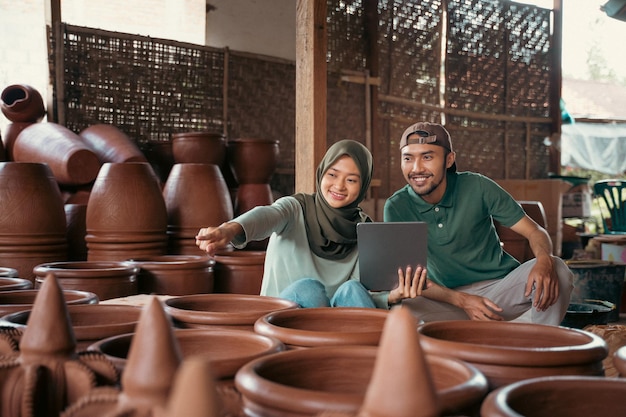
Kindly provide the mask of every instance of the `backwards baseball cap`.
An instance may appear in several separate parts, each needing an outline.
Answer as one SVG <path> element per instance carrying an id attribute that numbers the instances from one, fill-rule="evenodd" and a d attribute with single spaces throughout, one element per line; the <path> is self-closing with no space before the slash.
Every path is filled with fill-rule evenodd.
<path id="1" fill-rule="evenodd" d="M 441 146 L 451 152 L 453 152 L 452 141 L 449 133 L 442 125 L 428 122 L 418 122 L 408 127 L 403 134 L 400 141 L 400 149 L 410 144 L 429 144 Z M 456 172 L 456 162 L 447 170 L 450 172 Z"/>

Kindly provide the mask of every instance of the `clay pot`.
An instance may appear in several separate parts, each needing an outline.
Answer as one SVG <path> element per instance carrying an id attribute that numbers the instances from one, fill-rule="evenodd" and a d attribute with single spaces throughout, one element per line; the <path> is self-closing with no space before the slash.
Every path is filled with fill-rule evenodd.
<path id="1" fill-rule="evenodd" d="M 174 165 L 166 182 L 163 189 L 163 197 L 167 208 L 168 222 L 167 229 L 169 245 L 168 253 L 197 255 L 204 254 L 195 243 L 195 237 L 201 227 L 217 226 L 233 218 L 233 207 L 231 197 L 219 167 L 212 164 L 180 163 Z"/>
<path id="2" fill-rule="evenodd" d="M 299 306 L 293 302 L 283 299 L 257 295 L 235 294 L 202 294 L 176 297 L 165 300 L 165 311 L 172 316 L 177 327 L 186 328 L 214 328 L 248 330 L 253 331 L 256 320 L 269 313 L 287 309 L 295 309 Z"/>
<path id="3" fill-rule="evenodd" d="M 165 183 L 169 175 L 171 169 L 174 164 L 174 160 L 171 141 L 167 140 L 168 141 L 154 141 L 142 142 L 142 147 L 140 148 L 147 157 L 151 165 L 159 179 L 160 183 Z"/>
<path id="4" fill-rule="evenodd" d="M 12 313 L 32 309 L 35 299 L 39 292 L 39 290 L 29 289 L 19 290 L 0 292 L 0 317 Z M 93 293 L 84 291 L 68 290 L 64 290 L 63 294 L 68 305 L 81 304 L 97 304 L 99 300 L 97 296 Z"/>
<path id="5" fill-rule="evenodd" d="M 219 293 L 249 294 L 254 295 L 259 295 L 264 271 L 265 251 L 251 251 L 233 250 L 219 252 L 215 254 L 214 283 L 214 292 Z"/>
<path id="6" fill-rule="evenodd" d="M 421 343 L 426 353 L 448 355 L 473 364 L 487 377 L 491 389 L 524 379 L 545 376 L 560 375 L 604 376 L 602 361 L 608 354 L 607 344 L 603 339 L 596 335 L 576 329 L 527 323 L 463 321 L 441 321 L 425 323 L 418 328 Z"/>
<path id="7" fill-rule="evenodd" d="M 5 292 L 16 290 L 27 290 L 33 288 L 33 284 L 30 280 L 14 277 L 0 277 L 0 293 Z"/>
<path id="8" fill-rule="evenodd" d="M 46 112 L 41 94 L 34 88 L 25 84 L 15 84 L 5 87 L 0 96 L 2 102 L 0 108 L 3 114 L 12 122 L 29 122 L 33 123 L 42 120 Z"/>
<path id="9" fill-rule="evenodd" d="M 95 342 L 112 336 L 134 332 L 135 327 L 139 320 L 141 308 L 133 306 L 119 305 L 93 304 L 84 304 L 80 305 L 68 305 L 67 307 L 74 334 L 77 342 L 76 351 L 84 350 Z M 2 319 L 14 325 L 23 326 L 27 325 L 31 310 L 26 310 L 2 316 Z"/>
<path id="10" fill-rule="evenodd" d="M 120 261 L 131 258 L 162 255 L 166 254 L 167 236 L 167 212 L 157 177 L 148 163 L 140 162 L 131 162 L 127 163 L 104 163 L 93 185 L 87 208 L 86 219 L 87 234 L 85 238 L 88 250 L 88 261 Z"/>
<path id="11" fill-rule="evenodd" d="M 16 123 L 11 123 L 6 126 L 4 131 L 2 135 L 2 139 L 5 151 L 5 157 L 6 161 L 13 161 L 13 148 L 15 141 L 23 129 L 24 129 L 32 124 L 31 122 L 20 122 Z"/>
<path id="12" fill-rule="evenodd" d="M 130 259 L 129 263 L 139 268 L 138 282 L 139 294 L 154 294 L 179 296 L 206 293 L 211 293 L 213 289 L 213 268 L 215 261 L 207 256 L 191 255 L 165 255 L 142 258 Z"/>
<path id="13" fill-rule="evenodd" d="M 82 139 L 95 153 L 98 157 L 101 163 L 114 162 L 114 163 L 133 162 L 148 162 L 144 155 L 134 142 L 123 132 L 115 126 L 106 124 L 96 124 L 88 127 L 80 132 L 79 135 Z"/>
<path id="14" fill-rule="evenodd" d="M 237 189 L 235 201 L 235 212 L 237 216 L 244 213 L 257 206 L 268 205 L 272 204 L 274 201 L 272 192 L 269 184 L 240 184 Z"/>
<path id="15" fill-rule="evenodd" d="M 613 355 L 613 364 L 617 371 L 620 377 L 626 377 L 626 346 L 623 346 L 616 349 Z"/>
<path id="16" fill-rule="evenodd" d="M 238 138 L 228 140 L 227 153 L 227 157 L 236 181 L 240 184 L 265 184 L 270 182 L 276 168 L 279 154 L 279 141 L 277 140 L 254 138 Z"/>
<path id="17" fill-rule="evenodd" d="M 87 248 L 85 239 L 86 233 L 86 220 L 87 204 L 65 204 L 64 208 L 66 216 L 66 233 L 68 245 L 68 252 L 67 260 L 72 261 L 87 261 Z"/>
<path id="18" fill-rule="evenodd" d="M 236 374 L 235 383 L 242 396 L 245 415 L 261 417 L 297 417 L 316 416 L 326 410 L 332 410 L 350 415 L 356 415 L 362 404 L 373 372 L 378 349 L 374 346 L 331 346 L 291 350 L 259 358 L 247 363 Z M 443 415 L 467 415 L 457 411 L 474 406 L 482 400 L 486 387 L 476 383 L 480 379 L 484 379 L 475 368 L 451 357 L 427 355 L 426 359 L 429 366 L 440 402 L 444 409 Z"/>
<path id="19" fill-rule="evenodd" d="M 585 417 L 598 415 L 617 416 L 626 415 L 626 404 L 623 400 L 626 393 L 626 380 L 597 377 L 567 376 L 554 376 L 537 378 L 520 381 L 497 390 L 489 394 L 482 404 L 481 411 L 481 416 L 486 417 Z"/>
<path id="20" fill-rule="evenodd" d="M 102 300 L 129 296 L 138 294 L 137 274 L 140 268 L 124 262 L 104 261 L 78 261 L 74 262 L 55 262 L 38 265 L 33 269 L 36 276 L 35 283 L 35 288 L 39 288 L 49 273 L 53 273 L 64 290 L 75 290 L 93 292 Z"/>
<path id="21" fill-rule="evenodd" d="M 12 268 L 4 267 L 0 267 L 0 277 L 18 277 L 18 272 L 16 269 Z"/>
<path id="22" fill-rule="evenodd" d="M 219 167 L 223 165 L 226 155 L 226 139 L 222 134 L 215 132 L 183 132 L 172 134 L 172 151 L 175 163 L 190 163 L 213 164 Z"/>
<path id="23" fill-rule="evenodd" d="M 13 159 L 18 162 L 40 162 L 48 164 L 56 180 L 61 184 L 74 185 L 88 184 L 96 178 L 101 165 L 96 155 L 81 139 L 78 135 L 61 125 L 54 123 L 35 123 L 22 130 L 13 144 Z"/>
<path id="24" fill-rule="evenodd" d="M 255 324 L 254 329 L 256 333 L 274 337 L 280 340 L 289 348 L 297 348 L 321 346 L 354 345 L 368 345 L 377 346 L 380 340 L 383 327 L 388 315 L 388 310 L 364 308 L 340 308 L 322 307 L 314 308 L 285 310 L 270 313 L 258 319 Z"/>
<path id="25" fill-rule="evenodd" d="M 66 223 L 63 205 L 58 185 L 48 166 L 38 163 L 2 162 L 0 166 L 0 265 L 16 269 L 19 277 L 34 281 L 33 267 L 41 263 L 67 259 Z"/>

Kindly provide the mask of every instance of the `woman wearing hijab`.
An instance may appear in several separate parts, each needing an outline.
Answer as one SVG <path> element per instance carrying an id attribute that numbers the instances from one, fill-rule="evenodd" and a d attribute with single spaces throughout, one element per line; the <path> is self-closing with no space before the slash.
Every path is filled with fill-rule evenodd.
<path id="1" fill-rule="evenodd" d="M 313 195 L 300 193 L 280 198 L 268 206 L 259 206 L 218 227 L 201 228 L 196 239 L 197 246 L 211 255 L 230 243 L 237 248 L 243 248 L 249 242 L 270 238 L 267 246 L 261 295 L 280 297 L 294 301 L 302 307 L 372 307 L 387 308 L 405 298 L 418 296 L 426 277 L 426 269 L 416 268 L 413 275 L 410 268 L 399 272 L 399 287 L 389 292 L 369 292 L 359 281 L 356 225 L 360 222 L 371 222 L 370 217 L 358 206 L 365 197 L 370 184 L 373 170 L 372 157 L 368 149 L 358 142 L 351 140 L 341 140 L 330 147 L 316 171 L 316 191 Z"/>

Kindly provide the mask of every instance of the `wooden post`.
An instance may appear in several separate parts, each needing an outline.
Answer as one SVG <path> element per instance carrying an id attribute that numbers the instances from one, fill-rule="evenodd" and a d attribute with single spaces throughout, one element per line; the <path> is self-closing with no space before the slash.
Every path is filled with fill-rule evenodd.
<path id="1" fill-rule="evenodd" d="M 48 89 L 46 101 L 47 115 L 47 121 L 61 124 L 65 124 L 64 91 L 64 72 L 63 53 L 64 43 L 62 31 L 61 0 L 49 0 L 44 2 L 46 25 L 49 29 L 45 32 L 48 37 L 48 32 L 53 35 L 55 42 L 54 51 L 48 51 L 48 55 L 53 57 L 53 66 L 55 74 L 55 78 L 48 81 Z M 51 44 L 46 39 L 47 46 Z"/>
<path id="2" fill-rule="evenodd" d="M 295 191 L 311 193 L 315 191 L 315 171 L 326 150 L 327 144 L 327 106 L 326 102 L 327 94 L 327 67 L 326 62 L 327 40 L 326 22 L 327 8 L 325 0 L 297 0 L 296 15 L 296 124 L 295 141 Z"/>
<path id="3" fill-rule="evenodd" d="M 551 45 L 552 53 L 552 61 L 550 100 L 550 118 L 552 119 L 551 136 L 549 167 L 548 171 L 553 173 L 559 175 L 561 171 L 561 166 L 560 159 L 561 155 L 560 151 L 561 121 L 561 113 L 560 104 L 562 89 L 562 49 L 563 23 L 562 19 L 563 11 L 563 0 L 553 0 L 553 13 L 554 25 Z"/>

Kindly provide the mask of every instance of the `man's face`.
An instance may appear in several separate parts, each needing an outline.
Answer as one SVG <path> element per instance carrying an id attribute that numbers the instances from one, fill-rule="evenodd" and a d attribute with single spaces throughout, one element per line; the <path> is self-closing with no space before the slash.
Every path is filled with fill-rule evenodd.
<path id="1" fill-rule="evenodd" d="M 412 189 L 426 201 L 432 204 L 438 203 L 444 195 L 446 187 L 446 171 L 454 162 L 455 157 L 454 153 L 449 153 L 446 157 L 446 149 L 438 145 L 422 144 L 409 144 L 401 149 L 402 160 L 401 167 L 405 179 Z"/>

